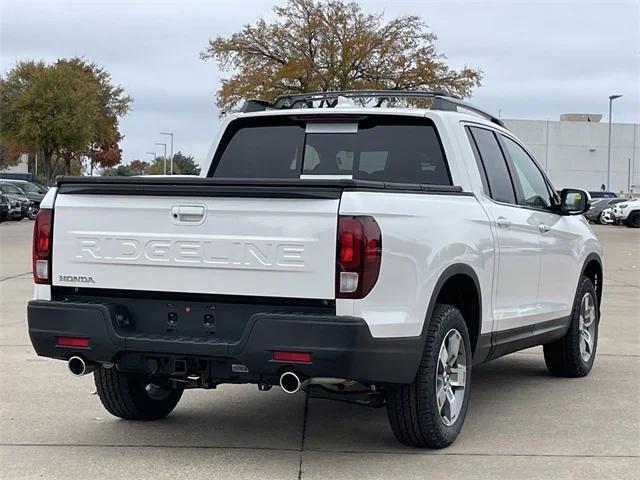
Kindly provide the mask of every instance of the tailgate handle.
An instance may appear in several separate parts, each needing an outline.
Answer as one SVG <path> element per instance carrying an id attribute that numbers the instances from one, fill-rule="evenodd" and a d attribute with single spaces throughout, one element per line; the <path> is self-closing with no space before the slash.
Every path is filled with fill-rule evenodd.
<path id="1" fill-rule="evenodd" d="M 176 205 L 171 208 L 173 220 L 179 223 L 198 224 L 204 220 L 206 208 L 202 205 Z"/>

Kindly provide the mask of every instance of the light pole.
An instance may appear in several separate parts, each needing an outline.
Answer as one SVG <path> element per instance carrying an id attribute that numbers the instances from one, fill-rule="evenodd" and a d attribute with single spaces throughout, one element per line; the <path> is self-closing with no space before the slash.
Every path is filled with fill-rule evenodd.
<path id="1" fill-rule="evenodd" d="M 171 137 L 170 140 L 170 171 L 172 175 L 174 173 L 173 166 L 174 149 L 173 146 L 173 132 L 160 132 L 161 135 L 168 135 Z"/>
<path id="2" fill-rule="evenodd" d="M 146 154 L 151 155 L 153 155 L 154 159 L 154 164 L 155 164 L 157 157 L 156 153 L 154 152 L 146 152 Z"/>
<path id="3" fill-rule="evenodd" d="M 606 187 L 608 191 L 612 191 L 610 183 L 611 165 L 611 152 L 612 144 L 611 146 L 612 128 L 612 106 L 613 100 L 621 97 L 623 95 L 609 95 L 609 115 L 608 119 L 609 123 L 608 130 L 608 150 L 607 173 L 607 182 Z"/>
<path id="4" fill-rule="evenodd" d="M 156 142 L 155 145 L 162 145 L 164 148 L 164 175 L 168 174 L 167 173 L 167 144 L 165 143 L 160 143 Z"/>

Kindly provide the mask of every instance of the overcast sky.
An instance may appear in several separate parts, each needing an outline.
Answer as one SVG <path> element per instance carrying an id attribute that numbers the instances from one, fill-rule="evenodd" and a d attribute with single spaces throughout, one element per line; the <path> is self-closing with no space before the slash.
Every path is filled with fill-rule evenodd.
<path id="1" fill-rule="evenodd" d="M 166 141 L 158 132 L 172 130 L 175 134 L 175 149 L 194 155 L 198 162 L 203 162 L 218 126 L 218 113 L 214 105 L 214 95 L 224 74 L 218 71 L 214 63 L 200 60 L 199 53 L 213 36 L 231 34 L 260 16 L 271 17 L 274 1 L 220 0 L 141 0 L 131 1 L 117 0 L 33 1 L 3 0 L 0 4 L 0 69 L 3 74 L 19 60 L 34 59 L 54 60 L 59 57 L 82 56 L 105 67 L 134 99 L 132 110 L 122 121 L 124 160 L 152 158 L 145 152 L 162 150 L 153 143 Z M 438 36 L 437 46 L 455 69 L 467 65 L 482 69 L 484 73 L 483 85 L 473 93 L 472 102 L 505 118 L 544 119 L 557 120 L 563 112 L 605 113 L 605 119 L 609 94 L 624 94 L 614 105 L 614 121 L 639 123 L 640 119 L 640 0 L 624 1 L 488 1 L 369 0 L 360 2 L 366 11 L 384 11 L 387 17 L 414 14 L 423 18 Z"/>

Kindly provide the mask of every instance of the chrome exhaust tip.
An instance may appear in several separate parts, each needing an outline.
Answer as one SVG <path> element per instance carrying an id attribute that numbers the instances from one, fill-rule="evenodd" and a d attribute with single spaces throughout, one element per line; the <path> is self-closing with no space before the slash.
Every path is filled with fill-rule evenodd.
<path id="1" fill-rule="evenodd" d="M 91 364 L 87 364 L 84 359 L 78 356 L 72 356 L 68 361 L 68 368 L 70 373 L 74 376 L 82 376 L 90 373 L 95 370 L 95 365 Z"/>
<path id="2" fill-rule="evenodd" d="M 294 372 L 287 371 L 282 374 L 280 378 L 279 383 L 282 389 L 287 393 L 291 394 L 295 393 L 299 391 L 301 387 L 301 381 L 299 377 Z"/>

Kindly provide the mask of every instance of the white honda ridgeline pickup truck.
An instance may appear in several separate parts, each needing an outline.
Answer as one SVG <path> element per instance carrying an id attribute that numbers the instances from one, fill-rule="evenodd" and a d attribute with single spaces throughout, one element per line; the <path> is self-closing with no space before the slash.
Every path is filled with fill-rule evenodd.
<path id="1" fill-rule="evenodd" d="M 442 92 L 354 91 L 281 96 L 274 102 L 252 101 L 226 119 L 201 178 L 141 177 L 62 177 L 44 199 L 34 228 L 33 261 L 35 297 L 28 305 L 29 334 L 37 355 L 65 360 L 74 376 L 93 372 L 99 397 L 109 413 L 128 420 L 153 420 L 169 415 L 187 388 L 214 388 L 224 383 L 255 384 L 264 392 L 276 384 L 290 394 L 304 389 L 312 396 L 386 407 L 392 431 L 400 442 L 419 447 L 441 448 L 451 444 L 459 434 L 468 407 L 473 365 L 540 344 L 551 375 L 580 378 L 591 370 L 596 352 L 603 269 L 601 248 L 582 214 L 589 209 L 589 194 L 580 190 L 563 190 L 560 197 L 529 151 L 495 118 Z M 430 108 L 394 108 L 400 101 L 405 105 L 431 101 Z"/>

